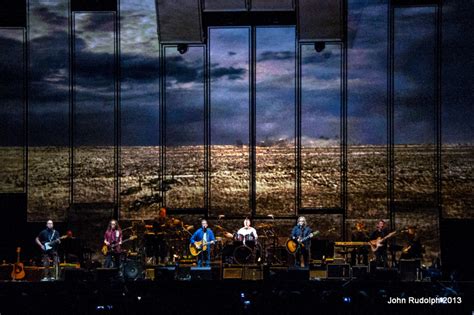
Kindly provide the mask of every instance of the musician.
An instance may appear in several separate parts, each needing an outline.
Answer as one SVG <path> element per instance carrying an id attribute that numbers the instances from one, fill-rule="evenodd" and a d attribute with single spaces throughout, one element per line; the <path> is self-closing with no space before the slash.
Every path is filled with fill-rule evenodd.
<path id="1" fill-rule="evenodd" d="M 104 235 L 104 243 L 108 248 L 106 257 L 104 265 L 105 268 L 117 268 L 121 269 L 121 253 L 122 235 L 122 231 L 117 221 L 115 220 L 111 220 L 106 231 Z"/>
<path id="2" fill-rule="evenodd" d="M 299 250 L 295 254 L 295 267 L 300 267 L 300 266 L 304 268 L 309 266 L 310 255 L 311 239 L 309 236 L 312 232 L 311 228 L 307 224 L 305 217 L 302 216 L 297 219 L 297 225 L 293 229 L 290 237 L 298 242 L 302 239 L 307 237 L 309 238 L 301 243 L 305 246 L 301 246 Z"/>
<path id="3" fill-rule="evenodd" d="M 380 267 L 388 267 L 388 264 L 387 245 L 385 240 L 380 247 L 374 252 L 375 256 L 376 265 Z M 383 238 L 389 234 L 388 230 L 385 226 L 385 221 L 383 220 L 379 220 L 376 226 L 376 230 L 370 235 L 370 240 L 376 240 L 379 238 Z"/>
<path id="4" fill-rule="evenodd" d="M 368 265 L 368 248 L 365 246 L 361 246 L 353 249 L 351 253 L 351 264 L 354 265 L 363 263 L 364 265 Z M 358 222 L 355 224 L 355 228 L 352 232 L 351 237 L 351 242 L 369 242 L 369 237 L 368 232 L 365 228 L 365 226 L 362 222 Z"/>
<path id="5" fill-rule="evenodd" d="M 155 257 L 156 263 L 160 264 L 166 264 L 169 260 L 169 247 L 167 243 L 165 238 L 165 234 L 170 227 L 171 223 L 170 222 L 171 220 L 167 217 L 167 213 L 166 208 L 162 207 L 159 211 L 158 217 L 154 219 L 153 226 L 153 231 L 155 234 L 152 247 L 153 249 L 153 256 Z"/>
<path id="6" fill-rule="evenodd" d="M 212 231 L 208 226 L 207 220 L 203 219 L 201 222 L 201 226 L 192 236 L 190 240 L 191 245 L 197 242 L 203 241 L 203 243 L 211 243 L 215 241 L 214 235 Z M 204 263 L 206 267 L 210 267 L 210 245 L 208 245 L 206 250 L 199 253 L 197 260 L 197 266 L 202 267 L 203 260 L 204 258 Z M 201 246 L 195 245 L 198 250 Z"/>
<path id="7" fill-rule="evenodd" d="M 46 229 L 42 230 L 36 238 L 35 241 L 42 250 L 42 259 L 43 267 L 45 267 L 42 281 L 55 280 L 55 276 L 57 278 L 59 271 L 59 258 L 57 248 L 61 242 L 59 232 L 54 229 L 54 225 L 52 220 L 48 220 L 46 223 Z M 55 269 L 54 277 L 52 276 L 50 268 L 52 265 Z M 49 249 L 46 248 L 46 243 L 51 244 L 52 247 Z"/>
<path id="8" fill-rule="evenodd" d="M 407 230 L 406 237 L 407 244 L 405 248 L 403 249 L 402 254 L 400 258 L 403 259 L 416 259 L 421 258 L 422 254 L 422 247 L 419 236 L 417 232 L 417 227 L 415 226 L 409 226 Z"/>
<path id="9" fill-rule="evenodd" d="M 244 243 L 244 245 L 246 240 L 248 237 L 246 236 L 251 236 L 249 237 L 256 241 L 258 238 L 257 232 L 255 228 L 251 227 L 251 222 L 249 218 L 246 218 L 244 221 L 244 226 L 237 231 L 237 234 L 243 236 Z"/>

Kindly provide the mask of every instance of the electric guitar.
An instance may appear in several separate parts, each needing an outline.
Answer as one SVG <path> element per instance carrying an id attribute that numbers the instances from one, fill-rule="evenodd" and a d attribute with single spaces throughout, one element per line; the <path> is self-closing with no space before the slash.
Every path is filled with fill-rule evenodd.
<path id="1" fill-rule="evenodd" d="M 299 250 L 304 247 L 304 246 L 303 242 L 319 234 L 320 233 L 319 231 L 315 231 L 306 236 L 306 237 L 295 240 L 296 239 L 288 239 L 286 243 L 286 247 L 289 253 L 292 254 L 296 253 Z"/>
<path id="2" fill-rule="evenodd" d="M 196 256 L 200 254 L 202 251 L 206 251 L 208 246 L 208 245 L 213 244 L 222 240 L 223 239 L 217 238 L 215 238 L 217 239 L 209 242 L 205 242 L 204 240 L 197 242 L 195 242 L 189 245 L 189 249 L 192 256 Z"/>
<path id="3" fill-rule="evenodd" d="M 43 244 L 45 252 L 51 250 L 56 244 L 60 242 L 60 240 L 70 237 L 67 235 L 63 235 L 58 239 L 48 242 L 46 242 Z"/>
<path id="4" fill-rule="evenodd" d="M 24 266 L 23 263 L 20 262 L 20 255 L 21 247 L 17 247 L 16 251 L 17 253 L 17 262 L 14 264 L 12 274 L 11 272 L 11 276 L 12 280 L 20 280 L 24 278 L 25 276 Z"/>
<path id="5" fill-rule="evenodd" d="M 371 247 L 372 252 L 374 252 L 378 250 L 379 248 L 383 246 L 383 242 L 388 239 L 392 237 L 397 234 L 397 231 L 393 231 L 384 237 L 378 237 L 377 239 L 369 241 L 369 244 Z"/>
<path id="6" fill-rule="evenodd" d="M 108 247 L 105 243 L 100 251 L 104 254 L 102 255 L 107 255 L 109 251 L 113 250 L 114 248 L 127 242 L 133 240 L 137 239 L 137 237 L 138 236 L 134 235 L 129 238 L 121 242 L 121 244 L 120 243 L 116 243 L 108 245 Z"/>

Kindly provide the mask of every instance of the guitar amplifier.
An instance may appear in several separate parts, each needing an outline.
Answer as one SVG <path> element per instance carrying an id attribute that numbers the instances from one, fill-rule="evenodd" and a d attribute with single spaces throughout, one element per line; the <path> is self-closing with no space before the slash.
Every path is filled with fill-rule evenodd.
<path id="1" fill-rule="evenodd" d="M 242 280 L 263 280 L 263 272 L 261 268 L 259 267 L 245 267 L 243 271 Z"/>
<path id="2" fill-rule="evenodd" d="M 229 267 L 223 269 L 223 279 L 242 279 L 243 273 L 243 269 L 240 267 Z"/>
<path id="3" fill-rule="evenodd" d="M 310 273 L 309 278 L 310 276 L 310 280 L 323 279 L 327 278 L 327 270 L 325 265 L 317 264 L 313 264 L 311 265 L 310 266 Z"/>

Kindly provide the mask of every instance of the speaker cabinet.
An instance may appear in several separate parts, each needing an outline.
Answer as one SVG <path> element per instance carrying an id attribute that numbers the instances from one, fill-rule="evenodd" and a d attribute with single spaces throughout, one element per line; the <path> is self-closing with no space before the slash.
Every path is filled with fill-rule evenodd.
<path id="1" fill-rule="evenodd" d="M 228 267 L 223 269 L 223 279 L 242 279 L 243 273 L 243 269 L 240 267 Z"/>
<path id="2" fill-rule="evenodd" d="M 212 280 L 212 274 L 211 267 L 192 267 L 190 271 L 191 271 L 191 279 L 194 280 Z"/>
<path id="3" fill-rule="evenodd" d="M 400 273 L 400 279 L 403 281 L 413 281 L 417 280 L 417 276 L 421 271 L 420 272 L 421 263 L 420 259 L 401 259 L 399 263 Z"/>
<path id="4" fill-rule="evenodd" d="M 177 271 L 175 266 L 164 267 L 162 266 L 156 266 L 154 272 L 154 280 L 157 281 L 165 281 L 176 280 L 176 277 Z"/>
<path id="5" fill-rule="evenodd" d="M 327 275 L 328 279 L 343 279 L 350 278 L 350 265 L 348 264 L 331 264 L 327 265 Z"/>

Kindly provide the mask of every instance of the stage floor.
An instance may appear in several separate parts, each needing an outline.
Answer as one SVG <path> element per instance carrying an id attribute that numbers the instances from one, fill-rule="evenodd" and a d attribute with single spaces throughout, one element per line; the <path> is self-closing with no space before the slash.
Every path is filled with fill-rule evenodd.
<path id="1" fill-rule="evenodd" d="M 34 313 L 39 314 L 86 314 L 93 313 L 138 314 L 162 313 L 169 314 L 259 314 L 318 313 L 324 309 L 330 310 L 331 314 L 344 313 L 400 313 L 410 310 L 423 313 L 471 314 L 474 309 L 474 282 L 413 282 L 369 280 L 307 280 L 303 281 L 277 280 L 192 280 L 188 281 L 164 280 L 145 280 L 125 281 L 105 279 L 85 280 L 72 279 L 65 281 L 40 282 L 4 281 L 0 282 L 0 314 Z M 391 305 L 390 301 L 399 301 Z"/>

